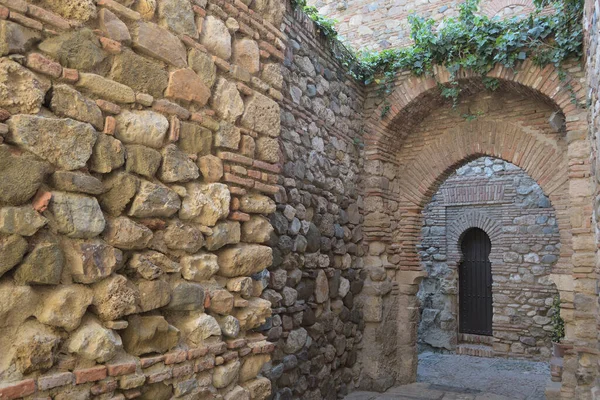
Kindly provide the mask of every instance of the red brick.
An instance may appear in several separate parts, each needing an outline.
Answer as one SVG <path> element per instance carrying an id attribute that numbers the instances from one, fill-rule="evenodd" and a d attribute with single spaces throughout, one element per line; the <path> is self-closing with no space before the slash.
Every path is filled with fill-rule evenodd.
<path id="1" fill-rule="evenodd" d="M 168 85 L 165 91 L 165 97 L 180 100 L 186 102 L 193 102 L 203 107 L 208 101 L 211 95 L 210 90 L 198 75 L 190 69 L 182 69 L 176 70 L 170 73 Z"/>
<path id="2" fill-rule="evenodd" d="M 250 180 L 252 179 L 247 179 L 239 177 L 230 173 L 224 173 L 223 180 L 223 181 L 236 184 L 250 188 L 254 186 L 254 181 Z"/>
<path id="3" fill-rule="evenodd" d="M 172 376 L 172 370 L 173 369 L 169 368 L 164 370 L 147 374 L 147 383 L 150 384 L 164 381 L 165 380 L 170 379 Z"/>
<path id="4" fill-rule="evenodd" d="M 193 5 L 193 9 L 194 13 L 202 17 L 204 17 L 206 16 L 206 12 L 205 9 L 197 5 Z"/>
<path id="5" fill-rule="evenodd" d="M 8 8 L 1 6 L 0 7 L 0 19 L 6 20 L 9 16 L 10 12 Z"/>
<path id="6" fill-rule="evenodd" d="M 101 44 L 103 49 L 107 52 L 111 54 L 118 54 L 122 52 L 122 47 L 120 42 L 104 37 L 99 37 L 99 40 Z"/>
<path id="7" fill-rule="evenodd" d="M 74 371 L 75 379 L 75 384 L 82 384 L 88 382 L 93 382 L 101 380 L 107 378 L 107 371 L 105 365 L 96 367 Z"/>
<path id="8" fill-rule="evenodd" d="M 156 100 L 152 103 L 152 108 L 156 111 L 172 115 L 177 115 L 180 119 L 185 120 L 190 118 L 191 114 L 188 110 L 174 103 L 164 99 Z"/>
<path id="9" fill-rule="evenodd" d="M 103 111 L 107 113 L 115 115 L 120 113 L 121 111 L 121 107 L 116 104 L 113 103 L 105 100 L 99 99 L 96 102 L 97 106 Z"/>
<path id="10" fill-rule="evenodd" d="M 216 56 L 213 56 L 213 61 L 220 70 L 224 72 L 228 72 L 231 70 L 231 66 L 229 63 L 222 59 Z"/>
<path id="11" fill-rule="evenodd" d="M 109 376 L 120 376 L 135 373 L 137 367 L 135 363 L 131 362 L 133 363 L 111 364 L 107 365 L 107 371 Z"/>
<path id="12" fill-rule="evenodd" d="M 111 116 L 107 116 L 105 119 L 104 130 L 103 128 L 103 133 L 109 135 L 114 135 L 116 130 L 116 120 L 115 118 Z"/>
<path id="13" fill-rule="evenodd" d="M 236 153 L 220 151 L 216 154 L 221 160 L 234 162 L 249 166 L 253 166 L 253 159 Z"/>
<path id="14" fill-rule="evenodd" d="M 180 121 L 176 116 L 172 116 L 170 120 L 169 133 L 169 139 L 168 137 L 169 142 L 174 143 L 178 141 L 179 140 L 181 125 Z"/>
<path id="15" fill-rule="evenodd" d="M 133 399 L 141 396 L 142 395 L 141 391 L 137 389 L 132 389 L 134 390 L 128 390 L 123 392 L 124 397 L 129 400 L 129 399 Z"/>
<path id="16" fill-rule="evenodd" d="M 251 88 L 244 84 L 240 82 L 237 82 L 236 87 L 237 85 L 238 90 L 244 95 L 248 96 L 252 96 L 254 92 Z"/>
<path id="17" fill-rule="evenodd" d="M 70 29 L 70 25 L 68 21 L 58 15 L 36 6 L 32 5 L 28 5 L 27 15 L 28 15 L 54 26 L 62 30 L 66 30 Z"/>
<path id="18" fill-rule="evenodd" d="M 184 364 L 186 365 L 181 365 L 174 367 L 173 368 L 172 373 L 172 377 L 174 378 L 178 378 L 186 375 L 190 375 L 194 372 L 194 368 L 192 364 Z"/>
<path id="19" fill-rule="evenodd" d="M 279 188 L 277 186 L 269 185 L 259 182 L 255 182 L 254 187 L 259 191 L 270 194 L 275 194 L 279 192 Z"/>
<path id="20" fill-rule="evenodd" d="M 164 362 L 164 356 L 158 356 L 154 357 L 150 357 L 142 358 L 140 359 L 140 363 L 142 368 L 147 368 L 160 362 Z"/>
<path id="21" fill-rule="evenodd" d="M 250 215 L 239 211 L 234 211 L 229 214 L 228 218 L 231 220 L 243 222 L 249 221 L 250 219 Z"/>
<path id="22" fill-rule="evenodd" d="M 235 186 L 229 186 L 229 190 L 232 195 L 244 196 L 247 193 L 246 189 Z"/>
<path id="23" fill-rule="evenodd" d="M 199 347 L 201 348 L 197 348 L 188 350 L 187 355 L 188 360 L 196 359 L 204 356 L 209 353 L 208 352 L 208 348 L 206 347 Z"/>
<path id="24" fill-rule="evenodd" d="M 226 351 L 227 348 L 226 343 L 222 342 L 220 342 L 208 346 L 209 352 L 209 353 L 214 354 L 220 354 Z"/>
<path id="25" fill-rule="evenodd" d="M 35 381 L 32 379 L 25 380 L 4 384 L 0 388 L 0 399 L 5 400 L 11 400 L 16 399 L 27 396 L 32 394 L 36 392 Z"/>
<path id="26" fill-rule="evenodd" d="M 211 369 L 215 366 L 215 360 L 212 356 L 208 356 L 201 359 L 198 359 L 195 364 L 194 371 L 195 372 L 200 372 Z"/>
<path id="27" fill-rule="evenodd" d="M 51 201 L 52 196 L 51 192 L 43 191 L 44 190 L 39 190 L 36 194 L 32 202 L 32 205 L 35 210 L 41 213 L 47 210 L 49 203 L 50 199 Z"/>
<path id="28" fill-rule="evenodd" d="M 76 83 L 79 79 L 79 73 L 76 69 L 64 68 L 62 69 L 62 73 L 61 80 L 62 80 L 69 83 Z"/>
<path id="29" fill-rule="evenodd" d="M 252 170 L 248 170 L 247 175 L 252 178 L 257 179 L 261 179 L 262 174 L 260 171 Z"/>
<path id="30" fill-rule="evenodd" d="M 187 354 L 185 350 L 176 350 L 178 351 L 173 351 L 166 354 L 165 355 L 164 363 L 167 365 L 181 363 L 187 360 Z"/>
<path id="31" fill-rule="evenodd" d="M 38 21 L 28 18 L 23 15 L 16 12 L 11 12 L 9 16 L 9 19 L 19 24 L 32 29 L 40 31 L 43 30 L 43 24 Z"/>
<path id="32" fill-rule="evenodd" d="M 228 340 L 226 341 L 228 350 L 229 349 L 237 349 L 242 347 L 246 345 L 246 340 L 244 339 L 231 339 L 233 340 Z"/>
<path id="33" fill-rule="evenodd" d="M 278 174 L 281 172 L 281 166 L 278 164 L 272 164 L 262 161 L 258 160 L 254 160 L 253 165 L 254 167 L 271 172 Z"/>
<path id="34" fill-rule="evenodd" d="M 57 387 L 61 386 L 70 385 L 73 383 L 73 374 L 70 372 L 66 372 L 62 373 L 54 374 L 52 375 L 39 377 L 37 380 L 38 384 L 38 390 L 45 391 Z"/>
<path id="35" fill-rule="evenodd" d="M 26 66 L 34 71 L 42 73 L 50 76 L 54 78 L 60 78 L 62 74 L 62 66 L 58 63 L 51 60 L 38 53 L 32 53 L 27 56 L 26 62 Z"/>
<path id="36" fill-rule="evenodd" d="M 97 395 L 112 392 L 117 389 L 117 381 L 115 380 L 108 380 L 99 383 L 93 386 L 92 386 L 90 390 L 93 395 Z"/>
<path id="37" fill-rule="evenodd" d="M 235 351 L 229 351 L 222 355 L 224 361 L 226 362 L 237 359 L 238 357 L 238 353 Z"/>

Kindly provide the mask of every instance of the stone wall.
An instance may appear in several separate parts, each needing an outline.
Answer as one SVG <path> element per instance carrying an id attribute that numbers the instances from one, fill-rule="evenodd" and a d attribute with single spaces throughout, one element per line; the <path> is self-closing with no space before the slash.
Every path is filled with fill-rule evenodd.
<path id="1" fill-rule="evenodd" d="M 485 156 L 461 167 L 445 181 L 424 210 L 424 223 L 419 255 L 428 276 L 422 282 L 418 296 L 421 302 L 421 316 L 419 330 L 419 345 L 422 350 L 456 351 L 458 326 L 458 269 L 460 265 L 460 238 L 466 228 L 481 227 L 490 235 L 492 247 L 490 258 L 492 265 L 493 318 L 494 354 L 499 356 L 522 357 L 547 360 L 551 352 L 550 339 L 549 310 L 557 291 L 549 276 L 558 257 L 560 246 L 555 212 L 539 185 L 522 170 L 511 163 Z"/>
<path id="2" fill-rule="evenodd" d="M 258 375 L 275 346 L 254 330 L 271 316 L 271 303 L 260 296 L 269 282 L 267 268 L 272 264 L 273 251 L 267 244 L 273 229 L 267 216 L 277 209 L 270 196 L 279 192 L 280 155 L 278 142 L 283 81 L 279 63 L 284 59 L 284 36 L 278 29 L 284 10 L 277 1 L 248 2 L 223 0 L 120 0 L 42 0 L 38 1 L 0 0 L 0 279 L 0 398 L 110 399 L 200 399 L 262 399 L 270 396 L 270 381 Z"/>
<path id="3" fill-rule="evenodd" d="M 271 378 L 276 399 L 335 399 L 353 389 L 358 374 L 357 353 L 361 342 L 362 318 L 356 299 L 362 288 L 361 262 L 362 248 L 360 173 L 362 162 L 362 114 L 363 92 L 348 76 L 333 54 L 330 44 L 316 32 L 313 23 L 303 13 L 289 11 L 284 20 L 284 32 L 289 38 L 283 70 L 283 89 L 281 147 L 284 163 L 279 181 L 280 191 L 275 196 L 278 210 L 270 217 L 275 233 L 269 242 L 273 249 L 274 260 L 270 272 L 270 282 L 262 297 L 271 301 L 274 316 L 261 328 L 276 347 L 272 360 L 265 368 L 265 376 Z"/>

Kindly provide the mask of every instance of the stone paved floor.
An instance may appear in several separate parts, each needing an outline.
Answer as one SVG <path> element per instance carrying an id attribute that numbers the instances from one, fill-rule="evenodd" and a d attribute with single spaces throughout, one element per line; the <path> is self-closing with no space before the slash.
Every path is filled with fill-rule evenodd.
<path id="1" fill-rule="evenodd" d="M 548 363 L 476 357 L 460 355 L 444 355 L 428 353 L 424 353 L 419 356 L 418 383 L 393 388 L 382 394 L 369 392 L 355 392 L 346 397 L 345 400 L 478 400 L 545 400 L 544 391 L 550 375 Z"/>

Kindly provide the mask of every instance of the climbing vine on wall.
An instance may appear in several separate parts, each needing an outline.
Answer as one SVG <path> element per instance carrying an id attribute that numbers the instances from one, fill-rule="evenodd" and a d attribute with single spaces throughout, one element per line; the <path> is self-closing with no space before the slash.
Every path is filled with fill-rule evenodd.
<path id="1" fill-rule="evenodd" d="M 436 28 L 434 19 L 426 19 L 416 15 L 409 16 L 413 46 L 397 49 L 389 49 L 378 52 L 366 52 L 342 54 L 340 61 L 350 69 L 352 75 L 366 84 L 374 82 L 380 85 L 382 95 L 390 94 L 395 73 L 400 70 L 409 70 L 417 75 L 430 74 L 434 65 L 445 65 L 451 76 L 449 83 L 440 86 L 441 96 L 452 99 L 455 105 L 462 89 L 455 78 L 460 69 L 471 70 L 484 76 L 498 63 L 510 69 L 518 62 L 529 58 L 541 66 L 553 64 L 560 70 L 563 61 L 569 58 L 580 58 L 582 54 L 583 32 L 582 28 L 583 0 L 537 0 L 538 11 L 551 4 L 557 11 L 551 15 L 542 15 L 536 12 L 525 18 L 500 19 L 477 15 L 478 0 L 466 0 L 460 7 L 459 16 L 446 18 Z M 304 0 L 297 0 L 295 5 L 304 9 L 326 38 L 334 41 L 338 36 L 334 28 L 335 21 L 319 15 L 317 9 L 306 5 Z M 498 80 L 484 78 L 486 88 L 493 89 L 498 86 Z M 390 108 L 384 105 L 383 114 Z"/>

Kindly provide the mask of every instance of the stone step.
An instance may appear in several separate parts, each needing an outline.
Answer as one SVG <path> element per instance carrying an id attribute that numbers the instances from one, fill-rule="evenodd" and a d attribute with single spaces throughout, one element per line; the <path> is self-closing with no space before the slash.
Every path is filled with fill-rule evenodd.
<path id="1" fill-rule="evenodd" d="M 469 334 L 459 333 L 458 336 L 458 342 L 460 343 L 464 343 L 483 344 L 492 345 L 494 340 L 493 336 L 477 335 L 473 334 Z"/>
<path id="2" fill-rule="evenodd" d="M 494 357 L 494 352 L 492 347 L 488 345 L 478 344 L 461 343 L 457 347 L 457 354 L 462 355 L 467 355 L 481 357 L 487 357 L 489 358 Z"/>

